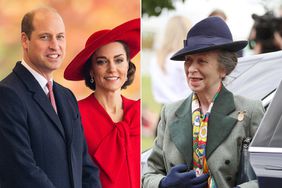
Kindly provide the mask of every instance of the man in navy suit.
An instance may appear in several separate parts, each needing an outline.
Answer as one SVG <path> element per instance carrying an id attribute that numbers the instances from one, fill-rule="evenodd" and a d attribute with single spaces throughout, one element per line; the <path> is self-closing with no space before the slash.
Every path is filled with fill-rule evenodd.
<path id="1" fill-rule="evenodd" d="M 89 158 L 81 124 L 79 111 L 75 97 L 70 90 L 53 81 L 53 71 L 59 68 L 65 55 L 65 29 L 63 21 L 60 15 L 54 10 L 50 8 L 39 8 L 26 14 L 22 21 L 22 26 L 21 41 L 23 49 L 23 57 L 22 61 L 18 62 L 12 72 L 4 79 L 0 83 L 0 188 L 92 188 L 101 187 L 98 175 L 98 169 Z M 51 81 L 54 94 L 56 108 L 53 107 L 48 97 L 49 90 L 46 86 L 48 81 Z"/>

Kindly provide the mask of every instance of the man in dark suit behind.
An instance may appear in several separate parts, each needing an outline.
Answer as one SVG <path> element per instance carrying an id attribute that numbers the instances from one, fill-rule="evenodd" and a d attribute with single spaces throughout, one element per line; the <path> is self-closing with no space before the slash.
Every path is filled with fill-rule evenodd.
<path id="1" fill-rule="evenodd" d="M 52 76 L 53 71 L 59 68 L 65 55 L 65 29 L 63 21 L 60 15 L 54 10 L 50 8 L 39 8 L 26 14 L 22 21 L 22 26 L 21 41 L 23 49 L 23 57 L 22 61 L 17 63 L 11 74 L 0 82 L 0 188 L 91 188 L 101 187 L 98 175 L 98 169 L 89 158 L 80 120 L 80 116 L 76 100 L 74 96 L 70 90 L 53 81 Z M 48 81 L 51 81 L 55 100 L 55 107 L 53 107 L 48 97 L 52 95 L 46 85 Z"/>

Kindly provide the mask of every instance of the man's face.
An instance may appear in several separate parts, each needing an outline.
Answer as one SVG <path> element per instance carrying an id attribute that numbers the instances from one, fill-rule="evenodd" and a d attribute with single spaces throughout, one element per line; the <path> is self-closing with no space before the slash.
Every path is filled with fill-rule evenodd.
<path id="1" fill-rule="evenodd" d="M 22 33 L 22 43 L 24 50 L 24 60 L 35 70 L 49 80 L 52 76 L 52 72 L 59 68 L 65 55 L 66 42 L 65 37 L 65 29 L 63 21 L 61 17 L 57 14 L 53 12 L 49 11 L 39 11 L 35 13 L 33 20 L 33 25 L 34 29 L 31 34 L 30 38 L 29 40 L 25 33 Z"/>

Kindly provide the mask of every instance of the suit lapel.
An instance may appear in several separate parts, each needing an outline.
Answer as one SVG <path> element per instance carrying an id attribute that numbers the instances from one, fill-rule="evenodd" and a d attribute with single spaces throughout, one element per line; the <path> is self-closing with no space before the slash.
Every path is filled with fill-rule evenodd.
<path id="1" fill-rule="evenodd" d="M 233 117 L 228 116 L 231 112 L 235 111 L 235 106 L 233 94 L 223 87 L 222 88 L 222 89 L 219 94 L 219 95 L 216 99 L 211 112 L 208 124 L 208 138 L 206 150 L 207 158 L 211 155 L 214 150 L 225 140 L 230 133 L 237 122 L 237 119 L 231 118 Z"/>
<path id="2" fill-rule="evenodd" d="M 45 94 L 43 90 L 40 86 L 36 79 L 33 76 L 20 62 L 18 62 L 13 70 L 14 72 L 20 79 L 31 93 L 35 101 L 51 120 L 58 131 L 59 131 L 63 138 L 64 138 L 64 130 L 62 125 L 58 116 L 55 112 L 48 98 Z"/>
<path id="3" fill-rule="evenodd" d="M 176 146 L 179 151 L 183 156 L 188 165 L 192 163 L 192 130 L 191 109 L 191 96 L 189 96 L 181 105 L 177 110 L 175 113 L 175 118 L 172 122 L 170 127 L 169 125 L 170 136 L 172 141 Z"/>
<path id="4" fill-rule="evenodd" d="M 207 158 L 211 155 L 214 150 L 223 142 L 230 133 L 237 122 L 237 119 L 227 116 L 235 110 L 235 105 L 234 101 L 233 94 L 223 87 L 214 104 L 209 120 L 208 125 L 208 140 L 206 150 Z M 191 107 L 192 95 L 190 95 L 180 106 L 177 110 L 175 114 L 175 118 L 169 127 L 170 135 L 172 141 L 176 146 L 179 151 L 183 156 L 187 164 L 191 164 L 193 152 L 192 147 L 192 132 L 193 132 Z"/>
<path id="5" fill-rule="evenodd" d="M 55 81 L 53 87 L 55 97 L 56 99 L 56 103 L 58 111 L 58 114 L 60 118 L 61 122 L 64 127 L 67 143 L 69 144 L 71 143 L 73 131 L 72 126 L 73 123 L 71 122 L 76 118 L 74 113 L 70 111 L 74 109 L 74 106 L 72 109 L 69 103 L 69 98 L 68 96 L 62 88 L 61 90 L 61 86 L 59 86 Z M 73 115 L 71 118 L 70 115 Z"/>

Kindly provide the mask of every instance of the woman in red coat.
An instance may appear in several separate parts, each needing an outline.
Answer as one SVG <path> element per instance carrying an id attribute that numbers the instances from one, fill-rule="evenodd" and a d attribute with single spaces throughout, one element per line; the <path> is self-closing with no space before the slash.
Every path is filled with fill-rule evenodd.
<path id="1" fill-rule="evenodd" d="M 83 125 L 89 152 L 92 158 L 98 165 L 100 169 L 100 177 L 103 188 L 140 188 L 140 100 L 135 101 L 128 99 L 121 95 L 121 90 L 124 89 L 133 82 L 135 71 L 135 66 L 130 60 L 140 51 L 140 19 L 134 19 L 116 27 L 111 30 L 101 30 L 92 34 L 87 41 L 85 47 L 72 61 L 66 69 L 64 75 L 67 80 L 85 80 L 86 85 L 94 91 L 91 95 L 79 102 L 79 106 L 82 118 Z"/>

